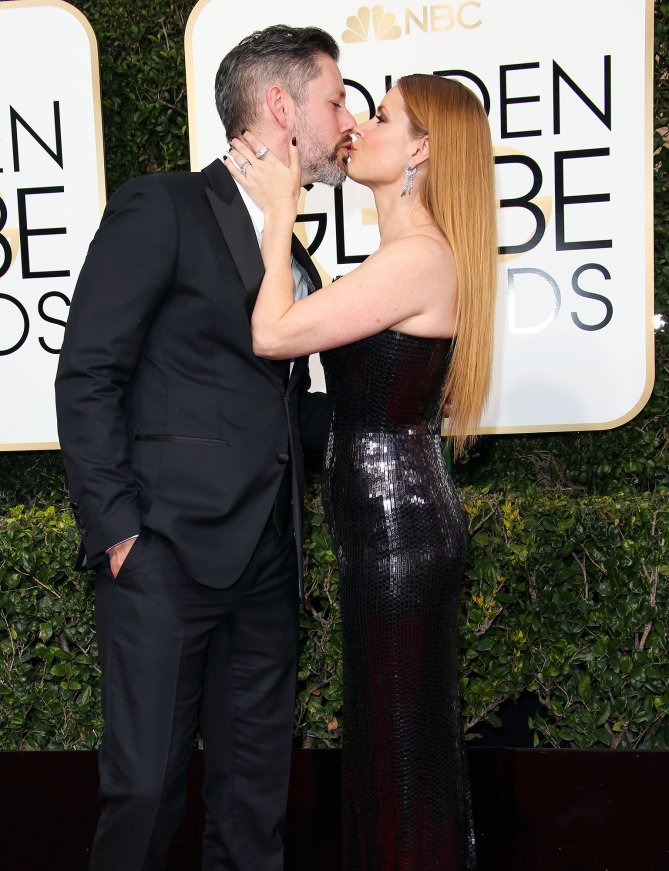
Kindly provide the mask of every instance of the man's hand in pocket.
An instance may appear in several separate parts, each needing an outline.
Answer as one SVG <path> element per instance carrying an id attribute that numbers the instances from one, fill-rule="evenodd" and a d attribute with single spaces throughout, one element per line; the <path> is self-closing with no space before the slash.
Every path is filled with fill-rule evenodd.
<path id="1" fill-rule="evenodd" d="M 110 548 L 107 553 L 109 557 L 111 571 L 114 578 L 116 578 L 125 560 L 133 545 L 135 544 L 136 538 L 133 538 L 120 543 Z"/>

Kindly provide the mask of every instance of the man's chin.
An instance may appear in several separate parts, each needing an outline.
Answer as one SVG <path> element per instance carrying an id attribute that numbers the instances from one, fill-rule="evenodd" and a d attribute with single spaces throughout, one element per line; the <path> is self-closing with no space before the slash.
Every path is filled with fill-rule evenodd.
<path id="1" fill-rule="evenodd" d="M 319 168 L 314 174 L 314 181 L 333 187 L 337 187 L 343 184 L 347 177 L 347 168 L 343 160 L 336 159 L 330 161 L 325 165 Z"/>

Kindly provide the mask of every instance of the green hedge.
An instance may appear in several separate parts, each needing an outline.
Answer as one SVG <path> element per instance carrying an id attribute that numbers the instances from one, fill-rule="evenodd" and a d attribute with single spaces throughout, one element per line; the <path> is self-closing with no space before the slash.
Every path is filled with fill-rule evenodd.
<path id="1" fill-rule="evenodd" d="M 577 497 L 560 493 L 511 499 L 464 490 L 462 496 L 472 535 L 462 611 L 460 684 L 466 733 L 471 737 L 480 723 L 501 724 L 495 711 L 509 698 L 517 699 L 524 690 L 538 695 L 545 713 L 534 718 L 535 743 L 581 747 L 637 747 L 669 749 L 669 663 L 667 659 L 667 600 L 669 593 L 669 544 L 665 539 L 669 513 L 669 501 L 664 493 L 642 498 Z M 324 523 L 316 486 L 308 499 L 307 541 L 308 607 L 302 622 L 303 641 L 296 729 L 305 746 L 336 746 L 342 733 L 341 692 L 341 637 L 336 564 Z"/>
<path id="2" fill-rule="evenodd" d="M 49 508 L 23 510 L 19 505 L 0 521 L 0 613 L 3 622 L 0 631 L 0 749 L 92 749 L 98 746 L 103 727 L 100 706 L 100 669 L 97 663 L 97 647 L 94 629 L 92 574 L 72 572 L 72 557 L 78 546 L 78 531 L 70 514 Z"/>
<path id="3" fill-rule="evenodd" d="M 652 398 L 640 415 L 621 428 L 607 432 L 485 437 L 454 471 L 473 530 L 467 584 L 463 590 L 461 688 L 466 729 L 470 737 L 482 723 L 499 724 L 499 706 L 529 690 L 544 706 L 531 723 L 537 743 L 554 746 L 668 747 L 669 675 L 666 650 L 668 561 L 665 540 L 669 483 L 669 336 L 667 330 L 656 331 L 656 380 Z M 92 575 L 71 572 L 77 537 L 68 509 L 60 454 L 0 454 L 0 749 L 97 747 L 101 734 L 99 674 L 92 617 Z M 194 0 L 179 4 L 161 0 L 75 0 L 95 29 L 100 47 L 108 193 L 132 175 L 188 168 L 183 30 Z M 304 746 L 338 746 L 342 735 L 340 635 L 337 568 L 320 507 L 318 481 L 312 478 L 307 499 L 306 544 L 309 604 L 302 616 L 302 652 L 295 724 L 297 740 Z M 669 320 L 669 150 L 665 141 L 669 122 L 669 52 L 667 48 L 668 4 L 656 2 L 655 160 L 656 310 Z"/>
<path id="4" fill-rule="evenodd" d="M 545 709 L 533 722 L 537 743 L 581 747 L 602 746 L 669 749 L 669 663 L 667 659 L 667 602 L 669 591 L 668 499 L 665 493 L 642 497 L 577 497 L 559 492 L 530 498 L 464 491 L 462 495 L 472 534 L 467 582 L 463 590 L 460 682 L 466 731 L 472 736 L 480 723 L 498 724 L 498 706 L 525 691 L 535 692 Z M 70 569 L 79 538 L 69 511 L 36 507 L 10 509 L 0 523 L 0 749 L 96 748 L 101 735 L 100 690 L 92 612 L 92 573 L 77 574 Z M 301 621 L 302 642 L 295 733 L 302 746 L 338 746 L 343 732 L 341 635 L 336 564 L 314 480 L 308 494 L 305 528 L 308 604 Z"/>

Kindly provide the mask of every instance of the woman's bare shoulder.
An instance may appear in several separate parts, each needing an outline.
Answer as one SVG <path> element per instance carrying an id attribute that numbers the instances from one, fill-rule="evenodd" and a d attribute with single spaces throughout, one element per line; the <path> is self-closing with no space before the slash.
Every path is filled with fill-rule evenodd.
<path id="1" fill-rule="evenodd" d="M 440 232 L 417 231 L 407 233 L 379 248 L 375 255 L 382 257 L 393 257 L 436 258 L 446 261 L 454 261 L 452 249 L 446 238 Z"/>
<path id="2" fill-rule="evenodd" d="M 381 247 L 366 262 L 392 271 L 396 278 L 409 278 L 413 284 L 420 282 L 429 284 L 433 283 L 443 291 L 444 283 L 456 283 L 456 270 L 455 261 L 451 247 L 445 237 L 441 234 L 422 232 L 416 232 L 405 235 Z"/>

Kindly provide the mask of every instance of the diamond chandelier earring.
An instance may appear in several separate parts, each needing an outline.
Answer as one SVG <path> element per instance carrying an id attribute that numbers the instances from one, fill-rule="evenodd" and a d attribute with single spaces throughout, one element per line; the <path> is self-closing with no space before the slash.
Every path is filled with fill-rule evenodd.
<path id="1" fill-rule="evenodd" d="M 413 186 L 413 180 L 418 168 L 418 167 L 411 168 L 413 167 L 410 161 L 405 167 L 405 174 L 404 183 L 401 195 L 410 194 L 412 190 Z"/>

